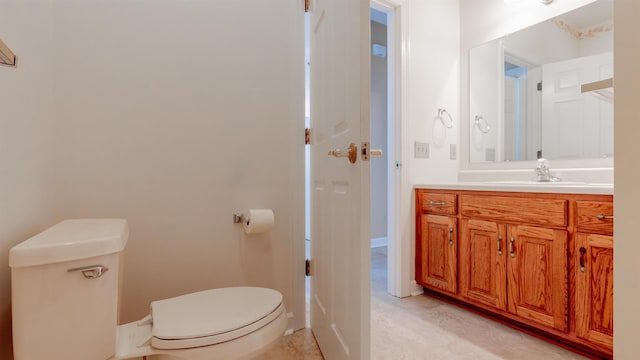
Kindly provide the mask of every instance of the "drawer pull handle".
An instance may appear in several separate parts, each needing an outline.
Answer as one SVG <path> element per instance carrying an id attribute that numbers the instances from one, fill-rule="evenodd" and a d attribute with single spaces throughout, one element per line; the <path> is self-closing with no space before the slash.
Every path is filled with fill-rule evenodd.
<path id="1" fill-rule="evenodd" d="M 602 220 L 613 220 L 614 218 L 614 216 L 612 215 L 598 214 L 596 215 L 597 219 Z"/>
<path id="2" fill-rule="evenodd" d="M 439 201 L 429 200 L 429 205 L 434 206 L 442 206 L 446 205 L 446 202 L 444 201 Z"/>
<path id="3" fill-rule="evenodd" d="M 453 246 L 453 233 L 454 229 L 455 228 L 451 227 L 449 229 L 449 245 L 452 246 Z"/>
<path id="4" fill-rule="evenodd" d="M 499 234 L 498 237 L 497 245 L 498 251 L 498 255 L 500 255 L 501 256 L 503 252 L 502 251 L 502 247 L 501 245 L 503 238 L 501 234 Z"/>
<path id="5" fill-rule="evenodd" d="M 581 246 L 579 250 L 580 254 L 579 262 L 580 266 L 580 271 L 585 273 L 586 269 L 584 262 L 584 255 L 585 255 L 587 251 L 586 248 L 582 247 Z"/>
<path id="6" fill-rule="evenodd" d="M 515 258 L 516 255 L 514 249 L 514 243 L 515 239 L 514 237 L 510 237 L 509 248 L 509 253 L 512 258 Z"/>

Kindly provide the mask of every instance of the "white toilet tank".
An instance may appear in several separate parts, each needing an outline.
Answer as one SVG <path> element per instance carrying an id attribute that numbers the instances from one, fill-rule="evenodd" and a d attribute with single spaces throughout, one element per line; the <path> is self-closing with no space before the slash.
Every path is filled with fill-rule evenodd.
<path id="1" fill-rule="evenodd" d="M 120 261 L 121 254 L 127 242 L 129 231 L 126 219 L 78 219 L 64 221 L 17 245 L 10 250 L 9 263 L 11 268 L 13 343 L 15 360 L 62 360 L 107 359 L 115 354 L 118 318 Z"/>

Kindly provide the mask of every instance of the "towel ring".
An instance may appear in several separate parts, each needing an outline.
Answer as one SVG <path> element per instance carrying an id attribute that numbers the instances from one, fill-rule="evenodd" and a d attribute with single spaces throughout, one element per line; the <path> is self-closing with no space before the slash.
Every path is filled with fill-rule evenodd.
<path id="1" fill-rule="evenodd" d="M 439 109 L 438 110 L 438 118 L 445 127 L 450 129 L 451 128 L 453 127 L 454 123 L 454 122 L 451 115 L 446 109 L 441 108 Z M 448 116 L 449 120 L 450 121 L 446 122 L 445 121 L 443 117 L 444 113 L 445 114 Z"/>
<path id="2" fill-rule="evenodd" d="M 475 115 L 474 127 L 478 128 L 481 133 L 485 134 L 489 133 L 491 128 L 487 120 L 483 117 L 479 115 Z"/>

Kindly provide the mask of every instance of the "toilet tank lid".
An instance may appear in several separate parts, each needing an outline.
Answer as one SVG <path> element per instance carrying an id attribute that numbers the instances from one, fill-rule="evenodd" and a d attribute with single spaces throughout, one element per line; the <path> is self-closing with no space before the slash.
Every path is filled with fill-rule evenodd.
<path id="1" fill-rule="evenodd" d="M 11 248 L 9 256 L 9 266 L 13 268 L 24 267 L 71 261 L 105 255 L 122 251 L 128 239 L 129 231 L 127 220 L 121 219 L 72 219 L 63 221 Z"/>

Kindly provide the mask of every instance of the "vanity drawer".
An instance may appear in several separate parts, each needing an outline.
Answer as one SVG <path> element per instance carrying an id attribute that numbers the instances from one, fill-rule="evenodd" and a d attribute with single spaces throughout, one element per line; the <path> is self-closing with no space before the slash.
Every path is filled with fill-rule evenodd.
<path id="1" fill-rule="evenodd" d="M 426 191 L 419 191 L 422 212 L 431 214 L 448 215 L 457 215 L 457 194 L 449 194 Z"/>
<path id="2" fill-rule="evenodd" d="M 577 231 L 609 235 L 613 234 L 613 216 L 614 206 L 612 202 L 584 201 L 576 201 L 575 222 Z"/>
<path id="3" fill-rule="evenodd" d="M 461 214 L 466 217 L 485 219 L 502 222 L 510 222 L 518 224 L 525 224 L 563 227 L 567 227 L 567 200 L 557 199 L 520 197 L 487 196 L 477 195 L 461 195 Z"/>

